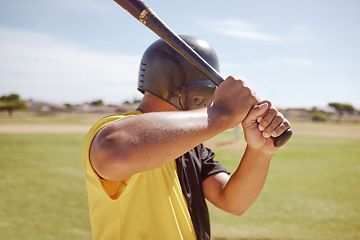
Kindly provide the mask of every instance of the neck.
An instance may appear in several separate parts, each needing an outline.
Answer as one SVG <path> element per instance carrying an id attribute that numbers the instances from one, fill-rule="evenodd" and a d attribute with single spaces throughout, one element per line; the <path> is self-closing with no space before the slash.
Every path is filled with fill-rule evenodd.
<path id="1" fill-rule="evenodd" d="M 174 111 L 179 111 L 179 109 L 178 109 L 169 103 L 162 99 L 150 93 L 146 92 L 145 92 L 144 96 L 139 105 L 137 109 L 139 111 L 143 113 L 155 112 Z"/>

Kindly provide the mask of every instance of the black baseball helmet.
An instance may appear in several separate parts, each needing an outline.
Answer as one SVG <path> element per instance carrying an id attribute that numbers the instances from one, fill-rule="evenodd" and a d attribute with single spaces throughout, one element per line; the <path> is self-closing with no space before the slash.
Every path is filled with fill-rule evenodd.
<path id="1" fill-rule="evenodd" d="M 217 86 L 209 80 L 206 76 L 193 66 L 183 57 L 169 46 L 161 39 L 150 45 L 143 55 L 139 72 L 138 86 L 138 90 L 143 93 L 147 91 L 168 102 L 180 110 L 190 110 L 209 106 L 213 99 L 213 94 Z M 219 72 L 219 65 L 217 55 L 211 46 L 206 42 L 194 37 L 181 35 L 180 37 L 188 44 L 205 60 L 215 69 Z"/>

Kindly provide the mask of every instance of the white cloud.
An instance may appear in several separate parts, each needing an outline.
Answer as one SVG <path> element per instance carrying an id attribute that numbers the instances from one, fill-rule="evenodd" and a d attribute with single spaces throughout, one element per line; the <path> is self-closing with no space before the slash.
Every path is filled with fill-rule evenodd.
<path id="1" fill-rule="evenodd" d="M 6 92 L 20 92 L 29 97 L 35 98 L 52 98 L 53 101 L 81 101 L 82 99 L 103 98 L 112 102 L 132 98 L 136 92 L 136 88 L 138 68 L 141 56 L 99 53 L 70 43 L 64 42 L 47 35 L 29 31 L 9 29 L 9 28 L 0 27 L 0 88 L 1 94 L 6 94 Z M 74 99 L 67 99 L 66 94 L 73 92 L 70 97 Z"/>
<path id="2" fill-rule="evenodd" d="M 282 34 L 276 33 L 270 33 L 263 29 L 266 27 L 260 25 L 251 23 L 237 19 L 211 19 L 213 20 L 208 19 L 205 21 L 198 22 L 205 27 L 209 28 L 210 25 L 212 30 L 224 35 L 233 37 L 243 39 L 265 42 L 281 43 L 288 42 L 317 41 L 317 38 L 308 33 L 307 32 L 307 28 L 303 26 L 295 26 L 289 29 L 289 33 Z"/>
<path id="3" fill-rule="evenodd" d="M 27 1 L 21 0 L 19 1 L 15 1 L 10 3 L 15 9 L 22 10 L 28 12 L 35 12 L 47 10 L 47 11 L 56 12 L 66 11 L 67 13 L 71 12 L 82 13 L 80 14 L 89 13 L 95 13 L 99 14 L 100 13 L 104 14 L 109 12 L 111 10 L 110 6 L 114 5 L 117 3 L 104 4 L 104 2 L 100 0 L 77 0 L 67 1 L 45 0 L 37 0 Z"/>

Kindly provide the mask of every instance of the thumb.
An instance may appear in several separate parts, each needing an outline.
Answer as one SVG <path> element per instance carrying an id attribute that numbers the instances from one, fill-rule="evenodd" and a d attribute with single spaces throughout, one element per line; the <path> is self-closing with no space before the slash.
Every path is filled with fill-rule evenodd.
<path id="1" fill-rule="evenodd" d="M 262 119 L 262 117 L 267 111 L 270 106 L 268 102 L 263 102 L 259 104 L 254 106 L 249 113 L 246 119 L 246 121 L 253 122 L 258 121 L 256 122 L 260 122 Z"/>

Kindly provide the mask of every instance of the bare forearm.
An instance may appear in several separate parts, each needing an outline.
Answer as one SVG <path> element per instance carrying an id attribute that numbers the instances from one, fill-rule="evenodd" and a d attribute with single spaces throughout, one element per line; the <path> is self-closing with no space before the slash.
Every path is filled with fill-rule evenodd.
<path id="1" fill-rule="evenodd" d="M 116 154 L 126 153 L 135 159 L 146 159 L 150 163 L 158 159 L 174 159 L 193 147 L 212 136 L 209 130 L 207 114 L 205 110 L 200 111 L 184 112 L 165 112 L 144 114 L 132 119 L 128 119 L 118 122 L 122 125 L 118 131 L 116 124 L 113 127 L 114 131 L 106 138 L 114 140 Z"/>
<path id="2" fill-rule="evenodd" d="M 248 146 L 243 157 L 240 164 L 238 168 L 230 178 L 225 187 L 221 195 L 222 201 L 221 201 L 227 209 L 227 211 L 237 215 L 241 214 L 249 208 L 255 201 L 259 195 L 264 185 L 267 176 L 271 158 L 271 155 L 265 154 L 260 151 L 252 149 Z"/>
<path id="3" fill-rule="evenodd" d="M 144 171 L 156 168 L 178 157 L 197 145 L 225 130 L 237 126 L 246 116 L 250 108 L 258 102 L 256 95 L 246 85 L 243 81 L 229 76 L 216 90 L 212 106 L 207 108 L 197 110 L 180 112 L 158 112 L 158 111 L 170 109 L 167 103 L 145 92 L 144 98 L 141 103 L 139 108 L 145 109 L 146 114 L 122 120 L 116 123 L 110 124 L 97 134 L 90 149 L 90 160 L 95 170 L 103 177 L 109 180 L 123 180 L 138 172 Z M 160 107 L 155 107 L 151 104 L 156 104 Z"/>
<path id="4" fill-rule="evenodd" d="M 106 176 L 112 180 L 121 180 L 130 176 L 135 173 L 156 168 L 176 158 L 206 140 L 225 130 L 211 119 L 211 110 L 207 109 L 200 109 L 200 110 L 184 112 L 162 112 L 142 114 L 136 117 L 125 119 L 113 124 L 112 124 L 100 131 L 93 144 L 91 157 L 115 162 L 117 164 L 106 164 L 105 166 L 119 167 L 111 176 Z"/>

